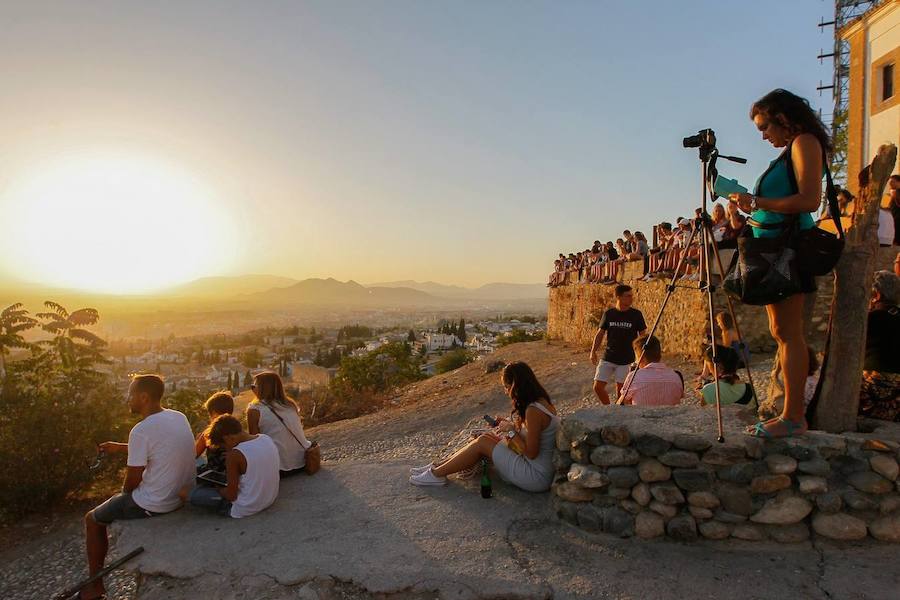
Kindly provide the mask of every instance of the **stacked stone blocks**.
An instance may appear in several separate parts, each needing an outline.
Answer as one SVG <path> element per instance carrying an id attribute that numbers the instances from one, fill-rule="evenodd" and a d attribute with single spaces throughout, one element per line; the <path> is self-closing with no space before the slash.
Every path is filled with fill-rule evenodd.
<path id="1" fill-rule="evenodd" d="M 671 427 L 648 428 L 646 422 L 632 428 L 620 418 L 612 425 L 600 425 L 598 419 L 580 420 L 581 411 L 564 420 L 557 436 L 556 480 L 551 491 L 557 516 L 589 532 L 601 532 L 623 537 L 656 538 L 665 536 L 682 541 L 735 538 L 748 541 L 771 540 L 785 543 L 806 541 L 812 533 L 835 540 L 859 540 L 870 538 L 887 542 L 900 542 L 900 444 L 893 441 L 812 432 L 798 439 L 764 440 L 732 432 L 724 445 L 714 441 L 714 435 L 672 432 Z"/>

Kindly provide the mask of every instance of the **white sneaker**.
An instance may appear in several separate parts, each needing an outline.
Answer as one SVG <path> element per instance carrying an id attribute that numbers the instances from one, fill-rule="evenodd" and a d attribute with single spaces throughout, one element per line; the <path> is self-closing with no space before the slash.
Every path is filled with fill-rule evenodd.
<path id="1" fill-rule="evenodd" d="M 446 485 L 447 481 L 445 477 L 439 477 L 434 475 L 430 467 L 426 471 L 419 474 L 410 476 L 409 480 L 411 484 L 419 486 L 441 486 Z"/>
<path id="2" fill-rule="evenodd" d="M 409 471 L 411 475 L 419 475 L 431 469 L 434 465 L 434 463 L 429 463 L 428 465 L 416 467 L 410 467 Z"/>

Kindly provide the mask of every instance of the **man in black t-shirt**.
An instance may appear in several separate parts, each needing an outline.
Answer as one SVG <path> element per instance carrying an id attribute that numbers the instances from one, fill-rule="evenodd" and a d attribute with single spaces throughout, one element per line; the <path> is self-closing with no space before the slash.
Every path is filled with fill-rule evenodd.
<path id="1" fill-rule="evenodd" d="M 629 370 L 629 366 L 634 362 L 635 356 L 631 343 L 646 331 L 646 325 L 641 311 L 632 307 L 634 297 L 632 288 L 627 285 L 618 285 L 615 290 L 616 298 L 616 306 L 605 311 L 601 319 L 598 331 L 594 339 L 590 354 L 591 363 L 597 366 L 594 378 L 593 390 L 602 404 L 610 404 L 610 399 L 606 389 L 608 382 L 615 378 L 617 394 L 621 389 Z M 605 336 L 607 336 L 607 345 L 601 361 L 599 358 L 599 350 Z"/>

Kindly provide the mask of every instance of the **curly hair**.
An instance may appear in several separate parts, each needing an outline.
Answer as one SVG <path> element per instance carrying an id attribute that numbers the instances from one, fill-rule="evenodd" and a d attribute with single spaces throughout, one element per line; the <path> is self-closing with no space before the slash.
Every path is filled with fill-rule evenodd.
<path id="1" fill-rule="evenodd" d="M 830 156 L 833 151 L 833 146 L 829 132 L 819 116 L 811 107 L 807 100 L 784 89 L 779 88 L 770 92 L 751 105 L 750 116 L 751 120 L 758 114 L 762 114 L 770 119 L 775 120 L 789 131 L 793 135 L 808 133 L 817 138 L 826 154 Z"/>

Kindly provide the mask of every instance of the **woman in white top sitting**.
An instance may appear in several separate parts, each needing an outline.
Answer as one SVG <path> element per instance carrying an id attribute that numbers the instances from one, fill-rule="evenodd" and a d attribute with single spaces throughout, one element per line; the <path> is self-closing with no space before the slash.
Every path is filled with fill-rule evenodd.
<path id="1" fill-rule="evenodd" d="M 305 436 L 297 405 L 285 394 L 282 381 L 277 373 L 267 371 L 255 375 L 251 389 L 257 397 L 247 406 L 247 415 L 248 427 L 251 434 L 263 433 L 271 438 L 278 450 L 280 458 L 280 469 L 282 478 L 302 471 L 305 465 L 305 453 L 311 444 Z"/>
<path id="2" fill-rule="evenodd" d="M 223 415 L 216 418 L 204 433 L 210 444 L 227 449 L 226 464 L 227 485 L 223 487 L 198 486 L 193 489 L 187 498 L 190 504 L 214 510 L 219 514 L 239 518 L 250 516 L 267 508 L 276 500 L 279 490 L 279 459 L 278 452 L 272 440 L 264 434 L 252 435 L 244 432 L 240 421 L 231 415 Z M 187 490 L 182 490 L 183 498 Z"/>
<path id="3" fill-rule="evenodd" d="M 490 459 L 503 480 L 527 491 L 542 492 L 549 490 L 554 478 L 553 455 L 555 448 L 555 437 L 560 421 L 547 393 L 538 381 L 531 368 L 525 362 L 513 362 L 504 368 L 501 375 L 501 382 L 511 401 L 513 420 L 497 417 L 495 431 L 483 434 L 440 464 L 432 464 L 411 469 L 410 483 L 421 486 L 445 485 L 447 475 L 470 469 L 484 459 Z"/>

